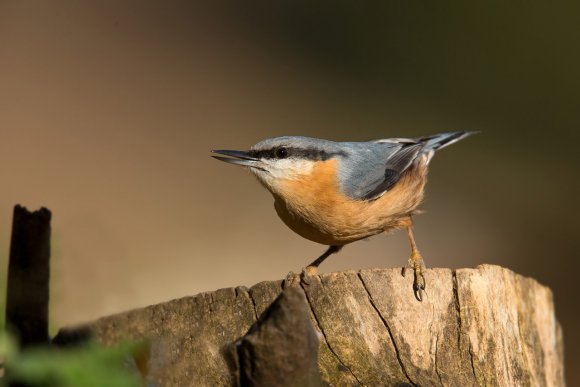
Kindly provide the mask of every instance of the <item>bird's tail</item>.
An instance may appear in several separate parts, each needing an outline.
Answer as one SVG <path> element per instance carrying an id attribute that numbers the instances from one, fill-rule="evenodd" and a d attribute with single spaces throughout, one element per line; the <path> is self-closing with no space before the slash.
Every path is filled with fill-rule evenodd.
<path id="1" fill-rule="evenodd" d="M 419 143 L 424 143 L 423 151 L 425 152 L 436 151 L 442 148 L 452 144 L 465 138 L 473 134 L 479 133 L 476 131 L 458 131 L 454 132 L 449 132 L 443 133 L 422 137 L 417 139 Z"/>

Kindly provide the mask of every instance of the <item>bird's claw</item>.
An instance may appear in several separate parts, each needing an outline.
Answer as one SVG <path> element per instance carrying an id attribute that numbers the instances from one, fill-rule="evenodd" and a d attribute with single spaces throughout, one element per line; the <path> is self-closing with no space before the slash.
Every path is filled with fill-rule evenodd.
<path id="1" fill-rule="evenodd" d="M 420 271 L 415 270 L 414 273 L 414 280 L 413 287 L 415 296 L 418 301 L 422 301 L 423 299 L 423 295 L 425 291 L 426 281 L 425 283 L 425 278 L 422 272 Z"/>
<path id="2" fill-rule="evenodd" d="M 413 289 L 415 297 L 418 301 L 422 301 L 426 286 L 426 281 L 423 273 L 425 269 L 422 257 L 418 254 L 412 256 L 409 260 L 407 265 L 402 269 L 402 276 L 405 277 L 407 269 L 412 269 L 414 274 Z"/>
<path id="3" fill-rule="evenodd" d="M 306 285 L 310 285 L 310 278 L 317 275 L 318 274 L 318 270 L 316 266 L 308 266 L 304 268 L 303 267 L 300 278 L 302 283 Z"/>
<path id="4" fill-rule="evenodd" d="M 300 274 L 290 271 L 286 276 L 283 282 L 283 287 L 284 289 L 291 286 L 295 285 L 299 285 L 301 283 L 306 285 L 310 285 L 310 279 L 318 274 L 317 266 L 308 266 L 303 268 Z"/>
<path id="5" fill-rule="evenodd" d="M 290 271 L 286 276 L 283 282 L 283 289 L 285 289 L 289 287 L 299 283 L 300 282 L 299 275 L 295 273 L 292 271 Z"/>

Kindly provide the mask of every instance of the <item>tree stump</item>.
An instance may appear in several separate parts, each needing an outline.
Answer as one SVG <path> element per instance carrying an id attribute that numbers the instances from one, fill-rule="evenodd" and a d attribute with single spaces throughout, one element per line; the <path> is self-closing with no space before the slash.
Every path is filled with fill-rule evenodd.
<path id="1" fill-rule="evenodd" d="M 412 276 L 402 277 L 399 269 L 378 269 L 330 273 L 296 280 L 291 286 L 303 293 L 306 297 L 290 297 L 297 302 L 303 302 L 319 341 L 317 359 L 319 374 L 324 383 L 332 385 L 457 386 L 564 386 L 562 331 L 556 319 L 551 291 L 534 280 L 497 266 L 483 265 L 473 269 L 430 269 L 425 272 L 427 287 L 423 302 L 418 302 L 412 293 Z M 61 343 L 79 332 L 89 331 L 101 342 L 109 345 L 126 338 L 149 342 L 149 353 L 140 368 L 148 382 L 161 386 L 243 385 L 244 364 L 253 363 L 239 358 L 239 349 L 247 333 L 261 332 L 260 328 L 251 328 L 282 291 L 283 281 L 261 282 L 250 288 L 240 287 L 217 290 L 103 318 L 81 327 L 62 330 L 54 340 Z M 292 335 L 305 328 L 293 328 L 287 314 L 266 322 L 277 331 L 260 336 L 272 338 L 272 345 L 266 349 L 273 357 L 293 350 L 305 358 L 316 355 L 308 341 L 276 339 L 282 331 Z M 281 381 L 270 385 L 292 385 L 292 381 L 281 376 Z M 268 311 L 261 320 L 261 324 L 272 314 Z M 253 349 L 244 352 L 252 355 Z"/>

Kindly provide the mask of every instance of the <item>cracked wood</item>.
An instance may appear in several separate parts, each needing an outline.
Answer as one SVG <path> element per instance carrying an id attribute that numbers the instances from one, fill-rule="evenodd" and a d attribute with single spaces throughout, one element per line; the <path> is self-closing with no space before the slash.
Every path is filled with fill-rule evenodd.
<path id="1" fill-rule="evenodd" d="M 564 386 L 562 333 L 555 316 L 551 291 L 532 279 L 523 277 L 498 266 L 483 265 L 473 269 L 429 269 L 425 273 L 428 286 L 423 302 L 418 302 L 410 290 L 412 278 L 401 277 L 399 269 L 379 269 L 330 273 L 306 278 L 300 284 L 310 308 L 312 324 L 319 337 L 318 367 L 323 380 L 331 385 L 458 386 L 472 385 L 509 386 L 513 385 Z M 79 328 L 67 329 L 58 334 L 61 338 L 80 329 L 89 329 L 100 342 L 111 344 L 124 338 L 145 339 L 150 342 L 149 365 L 145 380 L 160 386 L 235 385 L 238 381 L 234 342 L 247 333 L 257 319 L 282 291 L 283 284 L 280 280 L 260 283 L 250 288 L 239 287 L 204 293 L 103 318 Z"/>

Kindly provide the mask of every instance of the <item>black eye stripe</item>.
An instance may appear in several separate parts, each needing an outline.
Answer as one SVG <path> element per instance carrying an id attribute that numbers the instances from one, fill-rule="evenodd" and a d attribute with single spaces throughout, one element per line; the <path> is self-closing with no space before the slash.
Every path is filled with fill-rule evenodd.
<path id="1" fill-rule="evenodd" d="M 301 148 L 281 146 L 269 149 L 251 150 L 248 152 L 249 156 L 257 158 L 273 159 L 294 158 L 298 158 L 316 161 L 324 161 L 336 156 L 346 156 L 346 152 L 326 152 L 328 151 L 312 148 Z"/>

